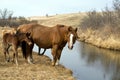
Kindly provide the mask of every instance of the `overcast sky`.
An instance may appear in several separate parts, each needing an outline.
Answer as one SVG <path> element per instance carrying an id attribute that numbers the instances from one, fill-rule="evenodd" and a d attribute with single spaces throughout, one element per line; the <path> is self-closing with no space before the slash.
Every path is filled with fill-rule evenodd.
<path id="1" fill-rule="evenodd" d="M 95 9 L 98 11 L 99 11 L 105 8 L 105 6 L 111 7 L 113 0 L 0 0 L 0 9 L 4 10 L 2 9 L 6 8 L 14 12 L 13 16 L 26 16 L 24 17 L 33 16 L 40 16 L 48 14 L 49 15 L 61 14 L 68 13 L 83 12 L 89 11 Z"/>

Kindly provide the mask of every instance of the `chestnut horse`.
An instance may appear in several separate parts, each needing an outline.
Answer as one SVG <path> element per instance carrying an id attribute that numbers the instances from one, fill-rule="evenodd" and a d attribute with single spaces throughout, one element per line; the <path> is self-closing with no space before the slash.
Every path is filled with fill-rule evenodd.
<path id="1" fill-rule="evenodd" d="M 13 60 L 14 62 L 14 57 L 17 65 L 18 65 L 18 52 L 17 51 L 18 47 L 22 41 L 24 41 L 28 44 L 31 45 L 32 43 L 30 39 L 30 33 L 17 33 L 11 34 L 11 32 L 7 32 L 3 34 L 3 41 L 4 51 L 5 59 L 8 63 L 10 60 L 9 51 L 8 51 L 11 45 L 13 48 L 12 48 L 14 52 L 13 56 Z M 7 60 L 6 53 L 8 54 L 8 58 Z"/>
<path id="2" fill-rule="evenodd" d="M 37 24 L 31 23 L 33 24 L 28 24 L 22 25 L 18 27 L 18 31 L 25 32 L 29 32 L 33 35 L 31 35 L 33 41 L 38 47 L 42 48 L 47 49 L 51 48 L 52 56 L 53 56 L 53 60 L 52 64 L 53 66 L 57 65 L 59 60 L 60 60 L 61 54 L 62 51 L 66 44 L 67 42 L 68 44 L 68 48 L 71 49 L 73 48 L 73 44 L 74 44 L 77 38 L 77 28 L 75 29 L 70 26 L 62 25 L 59 24 L 55 26 L 51 27 L 49 27 Z M 23 53 L 28 60 L 28 62 L 32 62 L 32 50 L 33 46 L 25 45 L 23 42 Z M 29 52 L 29 55 L 26 54 Z"/>

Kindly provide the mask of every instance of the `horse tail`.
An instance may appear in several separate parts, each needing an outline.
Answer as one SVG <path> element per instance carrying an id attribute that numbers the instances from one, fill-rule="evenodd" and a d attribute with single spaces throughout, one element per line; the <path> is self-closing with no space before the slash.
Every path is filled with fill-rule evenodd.
<path id="1" fill-rule="evenodd" d="M 23 41 L 21 45 L 22 49 L 23 58 L 27 59 L 26 48 L 26 42 Z"/>

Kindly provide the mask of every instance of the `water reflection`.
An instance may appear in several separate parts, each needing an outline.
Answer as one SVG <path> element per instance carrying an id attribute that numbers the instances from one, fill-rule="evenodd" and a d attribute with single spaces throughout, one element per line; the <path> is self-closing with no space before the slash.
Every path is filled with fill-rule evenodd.
<path id="1" fill-rule="evenodd" d="M 109 80 L 120 80 L 120 52 L 116 51 L 107 50 L 103 49 L 100 49 L 90 45 L 83 43 L 81 43 L 81 57 L 86 60 L 86 61 L 88 64 L 88 66 L 93 66 L 93 65 L 97 67 L 99 69 L 98 63 L 102 65 L 100 67 L 103 69 L 104 73 L 104 79 L 107 80 L 106 78 L 109 78 Z"/>

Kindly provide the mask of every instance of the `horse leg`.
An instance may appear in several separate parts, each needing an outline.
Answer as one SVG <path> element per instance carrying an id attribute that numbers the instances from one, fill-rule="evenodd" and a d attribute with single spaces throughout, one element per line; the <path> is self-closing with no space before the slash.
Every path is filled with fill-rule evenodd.
<path id="1" fill-rule="evenodd" d="M 46 50 L 45 48 L 43 52 L 41 55 L 45 55 L 44 54 Z"/>
<path id="2" fill-rule="evenodd" d="M 32 51 L 34 45 L 30 47 L 30 53 L 31 51 L 30 55 L 30 59 L 33 64 L 33 60 Z"/>
<path id="3" fill-rule="evenodd" d="M 18 52 L 16 50 L 15 56 L 16 60 L 15 58 L 16 62 L 17 67 L 18 65 Z"/>
<path id="4" fill-rule="evenodd" d="M 26 53 L 27 47 L 25 46 L 27 46 L 25 41 L 23 41 L 21 46 L 22 50 L 23 59 L 24 57 L 26 61 L 27 58 L 27 54 Z"/>
<path id="5" fill-rule="evenodd" d="M 10 62 L 10 58 L 9 51 L 7 49 L 6 53 L 7 51 L 8 59 L 6 57 L 7 62 Z"/>
<path id="6" fill-rule="evenodd" d="M 44 54 L 46 50 L 45 48 L 43 52 L 41 53 L 43 54 L 40 54 L 40 52 L 39 50 L 39 55 L 45 55 Z M 41 48 L 39 48 L 40 49 L 41 51 Z"/>
<path id="7" fill-rule="evenodd" d="M 18 67 L 18 57 L 17 46 L 14 46 L 14 48 L 13 52 L 14 50 L 13 57 L 15 56 L 15 62 Z"/>
<path id="8" fill-rule="evenodd" d="M 60 57 L 61 57 L 61 53 L 63 49 L 64 48 L 61 48 L 57 50 L 57 60 L 55 64 L 55 65 L 59 65 Z"/>
<path id="9" fill-rule="evenodd" d="M 4 48 L 3 50 L 5 58 L 5 62 L 7 58 L 6 55 L 6 50 L 7 52 L 6 46 L 7 45 L 3 44 Z"/>
<path id="10" fill-rule="evenodd" d="M 40 55 L 41 48 L 39 46 L 38 49 L 38 55 Z"/>
<path id="11" fill-rule="evenodd" d="M 6 50 L 5 48 L 4 51 L 5 61 L 7 61 Z"/>
<path id="12" fill-rule="evenodd" d="M 57 45 L 55 45 L 54 47 L 53 45 L 52 52 L 53 60 L 52 64 L 54 67 L 57 59 L 56 52 L 57 54 Z"/>
<path id="13" fill-rule="evenodd" d="M 30 58 L 29 57 L 30 51 L 30 47 L 26 42 L 22 42 L 22 49 L 23 57 L 26 59 L 24 60 L 28 60 L 26 61 L 31 64 Z"/>
<path id="14" fill-rule="evenodd" d="M 12 62 L 14 62 L 15 57 L 15 53 L 13 53 L 13 57 Z"/>
<path id="15" fill-rule="evenodd" d="M 38 55 L 43 55 L 44 55 L 44 54 L 46 50 L 45 48 L 44 51 L 41 53 L 43 54 L 40 54 L 41 49 L 42 48 L 38 47 L 39 48 L 38 51 Z"/>
<path id="16" fill-rule="evenodd" d="M 7 48 L 4 49 L 5 53 L 4 51 L 6 61 L 9 62 L 10 62 L 10 58 L 9 51 L 8 51 L 10 46 L 8 45 L 7 44 Z M 8 59 L 7 57 L 8 54 Z M 6 54 L 7 52 L 7 56 Z"/>
<path id="17" fill-rule="evenodd" d="M 34 44 L 30 46 L 28 44 L 26 48 L 28 49 L 26 49 L 27 59 L 29 64 L 33 64 L 33 62 L 32 51 Z"/>

